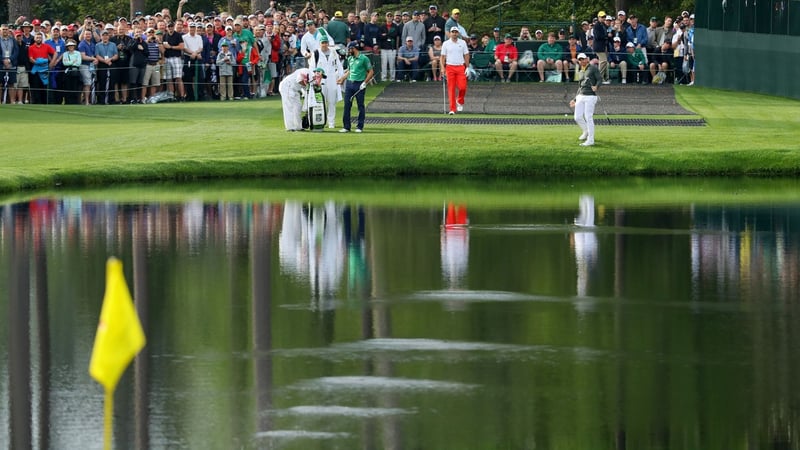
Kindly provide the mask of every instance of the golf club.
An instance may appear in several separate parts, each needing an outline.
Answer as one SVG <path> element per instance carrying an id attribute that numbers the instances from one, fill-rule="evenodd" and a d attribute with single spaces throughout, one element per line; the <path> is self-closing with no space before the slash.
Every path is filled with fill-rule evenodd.
<path id="1" fill-rule="evenodd" d="M 440 77 L 442 80 L 443 100 L 443 113 L 447 115 L 447 107 L 446 102 L 447 104 L 446 84 L 445 77 L 441 75 L 441 69 L 440 72 Z"/>
<path id="2" fill-rule="evenodd" d="M 610 125 L 612 124 L 604 104 L 600 105 L 602 106 L 608 124 Z M 601 101 L 601 99 L 598 95 L 597 97 L 597 102 L 600 103 Z"/>
<path id="3" fill-rule="evenodd" d="M 351 102 L 352 104 L 353 99 L 361 92 L 365 89 L 365 87 L 361 87 L 350 97 L 349 102 Z"/>

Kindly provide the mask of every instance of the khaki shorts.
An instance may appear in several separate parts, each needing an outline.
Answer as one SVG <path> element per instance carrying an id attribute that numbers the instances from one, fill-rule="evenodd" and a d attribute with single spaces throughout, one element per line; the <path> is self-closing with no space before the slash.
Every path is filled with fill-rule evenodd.
<path id="1" fill-rule="evenodd" d="M 142 83 L 142 86 L 154 86 L 152 87 L 160 86 L 161 82 L 161 65 L 154 65 L 146 64 L 144 76 Z"/>
<path id="2" fill-rule="evenodd" d="M 17 67 L 17 79 L 16 88 L 30 88 L 28 73 L 24 67 Z"/>
<path id="3" fill-rule="evenodd" d="M 87 65 L 81 65 L 79 69 L 80 71 L 81 79 L 83 87 L 84 86 L 91 86 L 92 82 L 92 74 L 89 66 Z"/>
<path id="4" fill-rule="evenodd" d="M 550 63 L 544 62 L 544 70 L 556 70 L 557 68 L 555 62 L 554 63 Z"/>

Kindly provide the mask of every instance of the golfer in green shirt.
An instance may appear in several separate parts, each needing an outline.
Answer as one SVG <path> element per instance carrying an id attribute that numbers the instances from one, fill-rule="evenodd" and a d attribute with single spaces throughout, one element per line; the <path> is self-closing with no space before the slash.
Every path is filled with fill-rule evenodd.
<path id="1" fill-rule="evenodd" d="M 374 73 L 370 59 L 361 53 L 357 42 L 353 41 L 348 44 L 348 59 L 347 57 L 348 68 L 344 73 L 336 82 L 340 85 L 346 81 L 344 99 L 343 128 L 340 132 L 345 133 L 351 131 L 351 111 L 353 98 L 357 99 L 358 113 L 356 133 L 361 133 L 364 127 L 365 115 L 365 107 L 364 100 L 366 87 L 373 77 Z"/>

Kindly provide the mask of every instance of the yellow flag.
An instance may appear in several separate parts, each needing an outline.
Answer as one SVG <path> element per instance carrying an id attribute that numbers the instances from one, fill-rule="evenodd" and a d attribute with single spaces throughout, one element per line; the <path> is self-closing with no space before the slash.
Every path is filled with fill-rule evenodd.
<path id="1" fill-rule="evenodd" d="M 121 261 L 113 257 L 107 261 L 106 288 L 89 368 L 90 375 L 97 381 L 104 386 L 107 392 L 113 392 L 122 374 L 135 356 L 145 346 L 145 336 L 124 277 Z"/>

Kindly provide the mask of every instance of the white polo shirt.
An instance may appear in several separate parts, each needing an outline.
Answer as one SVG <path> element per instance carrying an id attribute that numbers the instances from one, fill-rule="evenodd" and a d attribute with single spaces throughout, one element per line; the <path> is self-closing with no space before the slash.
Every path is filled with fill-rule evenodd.
<path id="1" fill-rule="evenodd" d="M 446 57 L 445 61 L 447 65 L 459 65 L 463 66 L 465 63 L 465 55 L 469 54 L 469 50 L 466 43 L 463 39 L 457 39 L 454 43 L 451 38 L 442 44 L 441 55 Z"/>

